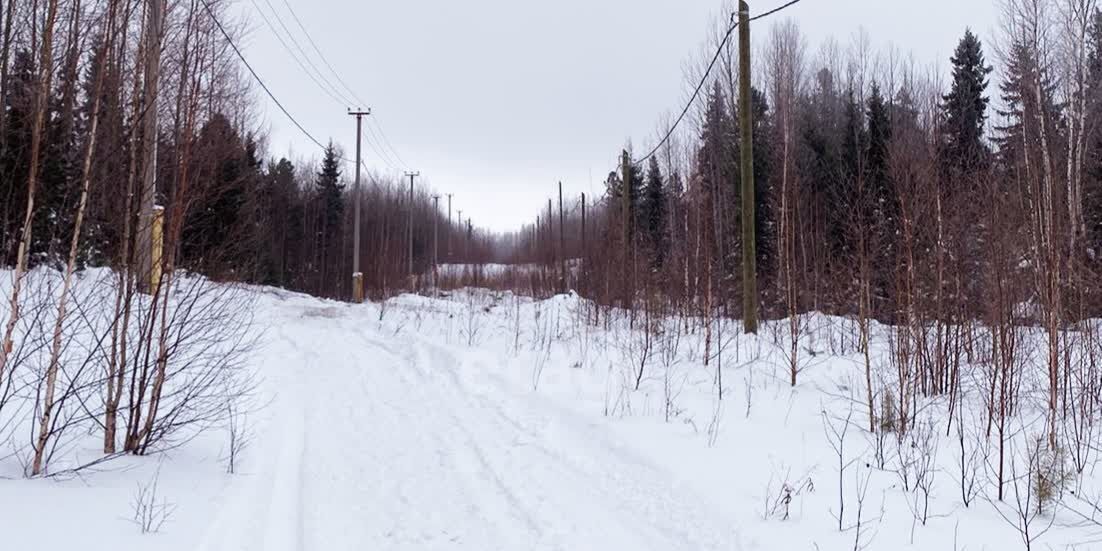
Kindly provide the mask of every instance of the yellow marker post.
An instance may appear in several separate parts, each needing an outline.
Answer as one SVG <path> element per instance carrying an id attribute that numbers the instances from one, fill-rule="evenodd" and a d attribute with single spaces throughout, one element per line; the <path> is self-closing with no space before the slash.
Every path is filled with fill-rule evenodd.
<path id="1" fill-rule="evenodd" d="M 353 284 L 353 302 L 358 304 L 364 302 L 364 295 L 363 272 L 357 272 L 353 274 L 352 282 Z"/>

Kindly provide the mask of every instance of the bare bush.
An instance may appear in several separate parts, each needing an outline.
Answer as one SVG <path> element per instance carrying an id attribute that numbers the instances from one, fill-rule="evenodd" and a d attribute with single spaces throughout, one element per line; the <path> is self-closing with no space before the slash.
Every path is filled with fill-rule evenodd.
<path id="1" fill-rule="evenodd" d="M 148 482 L 139 482 L 131 502 L 132 520 L 139 528 L 142 534 L 157 533 L 170 521 L 177 506 L 158 494 L 160 465 Z"/>

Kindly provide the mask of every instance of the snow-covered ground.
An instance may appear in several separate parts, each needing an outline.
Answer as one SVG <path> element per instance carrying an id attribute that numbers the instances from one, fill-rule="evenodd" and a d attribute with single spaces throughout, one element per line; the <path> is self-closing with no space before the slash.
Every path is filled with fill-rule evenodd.
<path id="1" fill-rule="evenodd" d="M 266 330 L 248 364 L 260 380 L 259 409 L 250 415 L 251 439 L 235 475 L 225 474 L 226 436 L 216 429 L 162 456 L 120 459 L 70 477 L 0 480 L 0 548 L 59 550 L 362 550 L 369 549 L 770 550 L 903 549 L 969 550 L 1025 548 L 1014 522 L 1013 497 L 996 506 L 987 481 L 990 461 L 976 459 L 973 472 L 983 492 L 963 505 L 956 430 L 946 430 L 944 401 L 923 402 L 920 420 L 938 421 L 921 440 L 884 444 L 884 467 L 876 463 L 877 438 L 863 428 L 863 365 L 844 335 L 855 334 L 850 321 L 810 315 L 799 384 L 789 388 L 781 338 L 787 322 L 767 325 L 759 338 L 738 335 L 733 324 L 722 330 L 723 400 L 717 400 L 715 361 L 703 366 L 703 332 L 682 333 L 671 320 L 649 342 L 624 319 L 592 325 L 583 301 L 571 295 L 539 301 L 471 289 L 436 299 L 406 295 L 381 304 L 347 305 L 269 289 L 255 289 L 255 317 Z M 1048 529 L 1034 549 L 1092 549 L 1098 530 L 1062 509 L 1037 520 L 1032 530 Z M 167 519 L 157 532 L 143 535 L 133 521 L 132 505 L 139 487 L 153 487 Z M 928 504 L 912 478 L 926 461 Z M 18 473 L 17 458 L 0 459 L 2 473 Z"/>

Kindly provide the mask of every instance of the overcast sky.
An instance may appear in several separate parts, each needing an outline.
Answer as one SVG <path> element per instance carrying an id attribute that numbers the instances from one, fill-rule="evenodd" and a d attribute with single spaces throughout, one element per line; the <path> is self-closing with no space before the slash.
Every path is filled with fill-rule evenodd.
<path id="1" fill-rule="evenodd" d="M 439 193 L 454 193 L 454 205 L 481 227 L 509 231 L 533 220 L 561 179 L 568 194 L 601 192 L 603 178 L 614 166 L 616 152 L 630 139 L 639 149 L 650 143 L 661 114 L 679 109 L 685 93 L 683 66 L 700 48 L 724 0 L 559 0 L 552 2 L 503 0 L 242 0 L 239 4 L 252 29 L 243 42 L 245 56 L 284 105 L 316 138 L 338 142 L 351 155 L 354 151 L 354 120 L 345 114 L 346 105 L 328 97 L 297 66 L 257 12 L 262 10 L 281 33 L 274 11 L 308 53 L 314 53 L 283 2 L 288 2 L 341 78 L 373 109 L 375 120 L 401 158 L 387 161 L 365 141 L 365 161 L 370 168 L 396 174 L 408 169 L 418 170 Z M 799 22 L 813 53 L 825 37 L 834 36 L 844 43 L 863 25 L 877 50 L 892 44 L 915 55 L 917 61 L 948 71 L 948 57 L 966 27 L 971 27 L 987 43 L 997 18 L 994 0 L 805 0 L 781 13 Z M 265 99 L 264 120 L 271 132 L 270 155 L 314 156 L 319 150 Z M 786 0 L 752 0 L 751 11 L 759 13 L 782 4 Z M 769 20 L 755 27 L 756 37 L 763 37 Z M 329 70 L 315 54 L 314 63 L 326 74 Z"/>

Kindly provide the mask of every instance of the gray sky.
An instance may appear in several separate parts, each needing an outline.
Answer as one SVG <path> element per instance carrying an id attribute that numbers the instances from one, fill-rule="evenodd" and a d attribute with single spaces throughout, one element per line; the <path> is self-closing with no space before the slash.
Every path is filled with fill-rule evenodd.
<path id="1" fill-rule="evenodd" d="M 616 153 L 630 138 L 638 150 L 652 143 L 656 123 L 664 113 L 678 111 L 687 92 L 682 72 L 685 62 L 698 53 L 724 0 L 559 0 L 551 3 L 514 0 L 247 0 L 239 3 L 253 30 L 243 42 L 244 54 L 282 103 L 316 137 L 341 143 L 350 156 L 354 151 L 354 122 L 341 104 L 329 98 L 303 74 L 256 11 L 260 8 L 280 32 L 272 7 L 308 53 L 314 53 L 283 2 L 289 2 L 327 59 L 358 96 L 368 101 L 376 120 L 402 160 L 388 164 L 365 142 L 365 162 L 373 169 L 396 174 L 408 167 L 421 172 L 426 181 L 442 193 L 455 193 L 454 205 L 481 227 L 508 231 L 533 220 L 561 179 L 568 194 L 586 192 L 600 195 L 603 178 L 614 165 Z M 948 71 L 948 57 L 966 27 L 971 27 L 987 44 L 996 21 L 994 0 L 805 0 L 782 13 L 799 22 L 813 54 L 823 39 L 832 35 L 844 44 L 863 25 L 877 50 L 892 44 L 915 55 L 916 61 Z M 264 117 L 271 130 L 271 155 L 315 156 L 317 149 L 265 98 Z M 751 12 L 761 12 L 782 4 L 785 0 L 752 0 Z M 755 27 L 756 37 L 764 36 L 769 20 Z M 330 77 L 324 63 L 314 55 L 314 63 Z"/>

